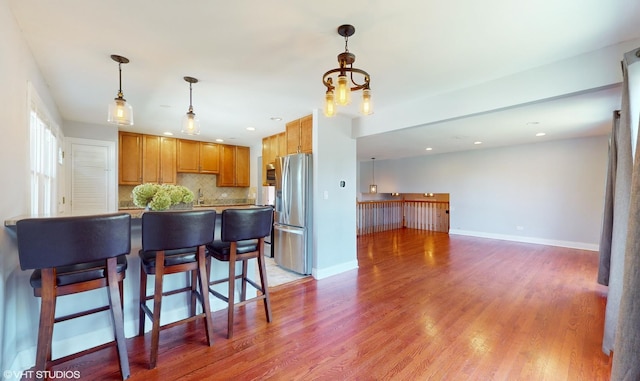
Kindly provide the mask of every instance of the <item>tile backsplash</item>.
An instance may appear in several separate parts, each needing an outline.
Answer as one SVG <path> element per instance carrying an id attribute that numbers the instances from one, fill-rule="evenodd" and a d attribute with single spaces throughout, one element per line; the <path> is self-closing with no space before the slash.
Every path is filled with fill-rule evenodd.
<path id="1" fill-rule="evenodd" d="M 198 189 L 203 193 L 204 204 L 216 204 L 220 205 L 229 204 L 255 204 L 256 192 L 256 187 L 216 187 L 216 175 L 204 174 L 178 173 L 176 183 L 186 187 L 192 191 L 197 199 Z M 119 207 L 123 208 L 128 207 L 134 207 L 131 195 L 132 191 L 135 186 L 123 185 L 119 185 Z"/>

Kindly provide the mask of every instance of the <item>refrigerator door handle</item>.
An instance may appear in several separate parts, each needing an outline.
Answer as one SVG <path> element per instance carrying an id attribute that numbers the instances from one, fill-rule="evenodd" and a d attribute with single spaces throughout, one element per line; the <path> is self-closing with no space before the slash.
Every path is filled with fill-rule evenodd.
<path id="1" fill-rule="evenodd" d="M 299 235 L 303 235 L 304 233 L 304 228 L 298 227 L 294 227 L 283 225 L 278 223 L 274 223 L 274 230 L 277 230 L 285 232 Z"/>

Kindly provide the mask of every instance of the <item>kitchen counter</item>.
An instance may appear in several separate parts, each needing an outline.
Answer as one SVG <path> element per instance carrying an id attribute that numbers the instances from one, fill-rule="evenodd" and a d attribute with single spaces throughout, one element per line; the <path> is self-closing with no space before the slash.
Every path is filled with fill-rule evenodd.
<path id="1" fill-rule="evenodd" d="M 131 227 L 131 246 L 130 253 L 127 257 L 128 267 L 124 281 L 124 294 L 123 305 L 125 332 L 127 338 L 138 335 L 139 298 L 140 286 L 139 272 L 140 262 L 138 254 L 142 247 L 142 215 L 145 210 L 138 208 L 119 209 L 118 212 L 126 212 L 132 214 Z M 56 328 L 58 333 L 63 339 L 54 339 L 54 353 L 65 355 L 67 350 L 71 352 L 81 351 L 94 346 L 103 344 L 113 334 L 108 314 L 95 314 L 81 319 L 72 326 L 62 325 Z M 76 305 L 93 305 L 107 297 L 103 290 L 95 290 L 84 293 L 71 295 L 58 300 L 56 309 L 73 311 Z M 16 281 L 17 288 L 14 292 L 27 300 L 29 307 L 29 316 L 33 315 L 37 316 L 40 301 L 32 296 L 33 291 L 29 283 L 30 271 L 23 271 L 16 267 L 15 276 L 21 278 Z M 167 297 L 162 300 L 162 320 L 175 321 L 189 316 L 189 308 L 182 297 Z M 17 221 L 28 218 L 62 217 L 67 215 L 23 215 L 5 219 L 5 228 L 15 240 L 17 232 L 16 225 Z M 167 290 L 188 287 L 188 278 L 180 274 L 168 274 L 163 281 Z M 221 279 L 228 276 L 228 263 L 216 261 L 211 268 L 210 279 Z M 195 206 L 193 210 L 204 209 L 213 209 L 218 212 L 230 208 L 250 208 L 256 205 L 244 204 L 239 205 Z M 227 308 L 226 303 L 210 295 L 211 311 L 218 311 Z M 226 283 L 214 286 L 223 294 L 227 292 Z M 249 274 L 255 273 L 255 261 L 249 261 Z M 149 283 L 147 293 L 152 294 L 153 282 Z M 255 294 L 254 290 L 247 290 L 249 298 Z M 146 331 L 151 330 L 151 324 L 146 324 Z M 14 254 L 18 256 L 16 244 Z M 237 299 L 241 290 L 236 291 Z"/>
<path id="2" fill-rule="evenodd" d="M 217 213 L 221 213 L 223 210 L 233 208 L 242 208 L 255 207 L 255 204 L 235 204 L 213 205 L 204 204 L 202 205 L 194 205 L 192 210 L 204 209 L 205 210 L 216 210 Z M 71 216 L 69 215 L 20 215 L 18 216 L 10 217 L 3 222 L 5 227 L 15 228 L 17 221 L 29 218 L 39 218 L 60 217 Z M 140 219 L 145 210 L 146 209 L 135 207 L 131 207 L 127 208 L 120 208 L 116 213 L 122 212 L 131 214 L 132 220 Z"/>

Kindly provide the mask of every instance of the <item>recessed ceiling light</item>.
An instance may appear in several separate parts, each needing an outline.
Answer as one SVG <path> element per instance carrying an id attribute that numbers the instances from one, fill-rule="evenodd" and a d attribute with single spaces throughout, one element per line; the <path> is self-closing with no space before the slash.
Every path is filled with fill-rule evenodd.
<path id="1" fill-rule="evenodd" d="M 475 140 L 474 145 L 479 145 L 483 143 L 482 141 L 476 141 Z"/>
<path id="2" fill-rule="evenodd" d="M 273 121 L 282 121 L 282 117 L 271 117 L 270 119 Z"/>
<path id="3" fill-rule="evenodd" d="M 172 136 L 175 135 L 171 132 L 164 132 L 163 134 L 167 136 Z"/>
<path id="4" fill-rule="evenodd" d="M 255 127 L 247 127 L 246 130 L 251 131 L 255 131 Z"/>
<path id="5" fill-rule="evenodd" d="M 224 142 L 224 140 L 219 138 L 214 140 L 217 142 L 221 142 L 219 143 Z"/>
<path id="6" fill-rule="evenodd" d="M 547 134 L 543 132 L 539 132 L 538 134 L 537 132 L 535 136 L 539 137 L 544 136 Z"/>
<path id="7" fill-rule="evenodd" d="M 425 148 L 426 151 L 430 151 L 433 149 L 430 147 Z"/>

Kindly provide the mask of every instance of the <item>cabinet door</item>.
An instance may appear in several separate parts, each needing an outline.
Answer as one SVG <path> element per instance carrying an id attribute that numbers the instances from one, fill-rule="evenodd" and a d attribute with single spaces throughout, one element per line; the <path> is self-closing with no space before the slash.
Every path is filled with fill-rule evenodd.
<path id="1" fill-rule="evenodd" d="M 220 158 L 219 145 L 215 143 L 200 142 L 200 150 L 199 154 L 200 158 L 200 162 L 199 173 L 219 173 L 219 166 Z"/>
<path id="2" fill-rule="evenodd" d="M 182 172 L 195 173 L 199 172 L 199 141 L 184 140 L 180 139 L 177 142 L 177 172 Z"/>
<path id="3" fill-rule="evenodd" d="M 299 120 L 295 120 L 286 124 L 286 154 L 294 154 L 299 152 L 300 146 L 300 127 Z"/>
<path id="4" fill-rule="evenodd" d="M 287 143 L 286 132 L 282 132 L 282 133 L 277 134 L 277 151 L 275 156 L 277 157 L 286 156 L 287 152 Z"/>
<path id="5" fill-rule="evenodd" d="M 119 168 L 119 184 L 124 185 L 136 185 L 141 184 L 142 180 L 142 135 L 133 133 L 123 132 L 119 132 L 119 158 L 118 162 Z"/>
<path id="6" fill-rule="evenodd" d="M 236 171 L 235 179 L 236 177 L 235 185 L 239 187 L 248 187 L 250 184 L 250 148 L 242 146 L 236 146 L 235 161 L 235 173 Z"/>
<path id="7" fill-rule="evenodd" d="M 217 186 L 235 186 L 235 146 L 225 145 L 224 144 L 219 146 L 220 152 L 220 170 L 217 176 L 216 181 Z"/>
<path id="8" fill-rule="evenodd" d="M 300 121 L 300 147 L 301 145 L 300 151 L 304 153 L 312 153 L 312 115 L 307 115 L 309 116 L 303 117 Z"/>
<path id="9" fill-rule="evenodd" d="M 278 144 L 277 141 L 277 135 L 273 135 L 268 137 L 269 141 L 269 154 L 267 164 L 271 163 L 275 163 L 274 162 L 277 155 Z"/>
<path id="10" fill-rule="evenodd" d="M 176 155 L 177 145 L 175 138 L 160 137 L 160 150 L 159 154 L 160 168 L 159 182 L 166 184 L 175 184 L 177 179 L 177 159 Z"/>
<path id="11" fill-rule="evenodd" d="M 159 136 L 143 135 L 142 138 L 142 183 L 160 183 L 160 147 L 161 141 Z"/>

